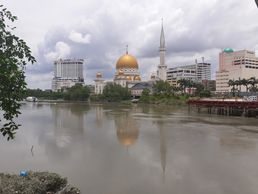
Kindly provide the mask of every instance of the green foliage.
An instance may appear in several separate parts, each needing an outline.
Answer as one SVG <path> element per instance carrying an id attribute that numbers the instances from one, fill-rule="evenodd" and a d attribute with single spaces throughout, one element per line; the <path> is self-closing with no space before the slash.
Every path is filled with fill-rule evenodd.
<path id="1" fill-rule="evenodd" d="M 241 90 L 241 86 L 245 86 L 246 90 L 246 92 L 257 92 L 258 90 L 257 86 L 258 82 L 258 79 L 254 78 L 256 77 L 252 77 L 248 79 L 242 78 L 244 79 L 233 80 L 230 79 L 228 82 L 229 87 L 232 87 L 231 90 L 232 95 L 235 96 L 236 91 L 238 94 Z"/>
<path id="2" fill-rule="evenodd" d="M 85 101 L 88 100 L 88 99 L 90 95 L 90 88 L 86 86 L 84 86 L 80 84 L 76 84 L 70 88 L 65 92 L 64 97 L 65 100 L 81 101 Z"/>
<path id="3" fill-rule="evenodd" d="M 17 20 L 17 17 L 12 15 L 10 11 L 9 11 L 0 4 L 0 108 L 3 112 L 3 120 L 0 120 L 2 126 L 0 130 L 3 136 L 7 135 L 7 139 L 14 139 L 15 131 L 18 129 L 19 125 L 15 123 L 14 119 L 17 118 L 20 113 L 19 110 L 21 105 L 20 105 L 19 101 L 21 101 L 25 93 L 26 89 L 25 77 L 24 73 L 25 65 L 29 62 L 34 63 L 36 60 L 31 54 L 30 48 L 26 45 L 25 41 L 21 39 L 13 34 L 15 27 L 11 27 L 10 24 L 16 20 Z"/>
<path id="4" fill-rule="evenodd" d="M 27 89 L 26 94 L 26 96 L 33 96 L 38 98 L 39 99 L 50 100 L 54 100 L 63 99 L 64 97 L 64 93 L 62 92 L 46 91 L 44 91 L 40 89 Z"/>
<path id="5" fill-rule="evenodd" d="M 172 94 L 173 93 L 173 89 L 167 81 L 159 80 L 161 81 L 157 81 L 153 86 L 153 90 L 155 95 L 164 95 L 168 96 Z"/>
<path id="6" fill-rule="evenodd" d="M 131 94 L 128 88 L 125 88 L 120 85 L 116 84 L 109 84 L 107 85 L 106 85 L 101 96 L 102 99 L 106 101 L 112 102 L 116 102 L 124 100 L 129 100 L 131 98 Z"/>
<path id="7" fill-rule="evenodd" d="M 150 90 L 145 88 L 142 92 L 142 94 L 140 98 L 140 101 L 143 102 L 149 102 L 150 100 Z"/>
<path id="8" fill-rule="evenodd" d="M 211 92 L 208 90 L 202 90 L 201 92 L 200 90 L 199 96 L 202 97 L 211 97 Z"/>

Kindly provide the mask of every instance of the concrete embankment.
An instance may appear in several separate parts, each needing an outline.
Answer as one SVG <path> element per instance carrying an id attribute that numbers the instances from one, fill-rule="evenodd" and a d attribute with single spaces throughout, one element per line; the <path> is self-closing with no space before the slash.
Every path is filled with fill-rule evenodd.
<path id="1" fill-rule="evenodd" d="M 22 177 L 17 175 L 13 175 L 0 173 L 0 194 L 80 194 L 80 190 L 76 188 L 69 185 L 66 178 L 63 178 L 57 174 L 53 173 L 43 172 L 29 172 L 27 176 L 26 177 Z"/>

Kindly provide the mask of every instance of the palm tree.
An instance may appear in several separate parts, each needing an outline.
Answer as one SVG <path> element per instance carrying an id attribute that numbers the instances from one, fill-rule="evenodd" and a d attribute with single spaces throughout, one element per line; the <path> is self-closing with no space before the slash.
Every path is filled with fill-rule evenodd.
<path id="1" fill-rule="evenodd" d="M 256 83 L 256 78 L 254 77 L 250 77 L 252 78 L 248 79 L 248 84 L 252 86 L 250 86 L 250 91 L 254 91 Z"/>
<path id="2" fill-rule="evenodd" d="M 248 92 L 248 80 L 244 78 L 241 80 L 241 84 L 245 86 L 246 88 L 246 92 Z"/>
<path id="3" fill-rule="evenodd" d="M 180 79 L 176 82 L 179 84 L 179 88 L 180 87 L 182 92 L 185 93 L 185 89 L 187 86 L 187 80 L 185 79 Z"/>
<path id="4" fill-rule="evenodd" d="M 236 88 L 235 90 L 236 82 L 236 81 L 230 79 L 228 82 L 228 85 L 233 88 L 231 89 L 233 97 L 235 97 L 235 92 Z"/>

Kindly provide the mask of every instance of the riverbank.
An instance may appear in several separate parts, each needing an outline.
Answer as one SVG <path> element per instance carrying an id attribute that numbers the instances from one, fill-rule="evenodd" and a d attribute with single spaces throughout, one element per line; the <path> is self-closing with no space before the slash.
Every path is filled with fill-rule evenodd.
<path id="1" fill-rule="evenodd" d="M 138 103 L 149 104 L 167 105 L 186 105 L 187 101 L 189 97 L 187 96 L 146 96 L 148 97 L 143 97 L 139 99 Z"/>
<path id="2" fill-rule="evenodd" d="M 0 173 L 0 194 L 17 194 L 15 193 L 22 194 L 79 194 L 80 190 L 74 187 L 69 185 L 66 178 L 63 178 L 59 175 L 54 173 L 44 172 L 32 172 L 30 171 L 26 177 L 22 177 L 17 175 L 13 175 Z"/>

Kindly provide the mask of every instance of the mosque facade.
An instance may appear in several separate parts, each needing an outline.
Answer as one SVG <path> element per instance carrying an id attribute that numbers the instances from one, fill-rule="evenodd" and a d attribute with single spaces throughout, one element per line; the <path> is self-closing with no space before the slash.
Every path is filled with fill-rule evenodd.
<path id="1" fill-rule="evenodd" d="M 115 66 L 116 68 L 115 74 L 113 78 L 113 81 L 108 83 L 114 83 L 120 85 L 124 87 L 132 88 L 134 85 L 142 82 L 141 76 L 139 70 L 139 65 L 136 58 L 132 55 L 128 53 L 128 48 L 127 46 L 126 53 L 118 59 Z M 160 45 L 159 49 L 160 57 L 160 62 L 155 73 L 152 74 L 149 81 L 152 82 L 156 82 L 154 81 L 161 80 L 166 81 L 167 79 L 167 66 L 165 63 L 165 54 L 166 50 L 165 43 L 165 38 L 163 26 L 163 23 L 162 23 L 160 39 Z M 99 71 L 96 75 L 95 82 L 95 94 L 102 94 L 104 88 L 107 83 L 100 72 Z"/>
<path id="2" fill-rule="evenodd" d="M 141 82 L 141 79 L 139 71 L 139 66 L 136 58 L 128 53 L 128 50 L 127 50 L 125 55 L 121 56 L 118 60 L 116 64 L 116 72 L 114 78 L 114 83 L 121 85 L 122 87 L 126 87 L 130 88 L 137 83 Z"/>

